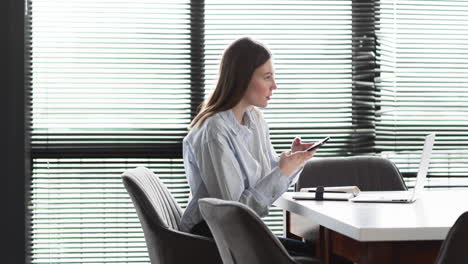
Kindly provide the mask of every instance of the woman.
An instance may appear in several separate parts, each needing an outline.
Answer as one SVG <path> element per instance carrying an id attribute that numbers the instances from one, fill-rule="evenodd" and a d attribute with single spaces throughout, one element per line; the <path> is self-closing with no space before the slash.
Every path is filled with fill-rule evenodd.
<path id="1" fill-rule="evenodd" d="M 273 90 L 277 89 L 274 77 L 274 71 L 270 52 L 261 44 L 249 38 L 242 38 L 233 42 L 225 51 L 221 61 L 218 82 L 213 93 L 192 122 L 190 131 L 183 142 L 184 165 L 191 190 L 192 198 L 182 217 L 181 226 L 184 231 L 206 236 L 212 236 L 200 213 L 198 206 L 198 198 L 212 197 L 228 200 L 238 201 L 247 205 L 261 216 L 265 216 L 273 202 L 287 190 L 290 185 L 294 183 L 305 162 L 312 157 L 315 151 L 303 151 L 313 144 L 303 144 L 298 137 L 292 143 L 291 151 L 283 153 L 278 157 L 270 141 L 268 127 L 260 111 L 256 107 L 266 107 L 272 95 Z M 291 252 L 301 250 L 296 247 Z"/>

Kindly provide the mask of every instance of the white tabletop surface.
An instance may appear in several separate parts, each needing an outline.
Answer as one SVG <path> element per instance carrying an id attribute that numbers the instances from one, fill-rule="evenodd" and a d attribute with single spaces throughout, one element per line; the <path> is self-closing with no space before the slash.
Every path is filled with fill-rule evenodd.
<path id="1" fill-rule="evenodd" d="M 323 201 L 303 200 L 299 201 L 292 199 L 293 193 L 284 193 L 274 204 L 283 209 L 312 219 L 320 225 L 359 241 L 392 241 L 415 240 L 443 240 L 456 220 L 463 212 L 468 211 L 468 190 L 429 191 L 425 190 L 419 199 L 412 203 L 407 204 L 395 203 L 355 203 L 347 201 Z"/>

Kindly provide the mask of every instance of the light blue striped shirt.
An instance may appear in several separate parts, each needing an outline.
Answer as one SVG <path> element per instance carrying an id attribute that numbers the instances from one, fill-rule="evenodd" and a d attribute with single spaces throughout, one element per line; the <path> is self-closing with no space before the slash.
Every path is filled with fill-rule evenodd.
<path id="1" fill-rule="evenodd" d="M 286 178 L 279 168 L 279 157 L 274 150 L 270 141 L 268 125 L 259 110 L 251 108 L 245 112 L 243 119 L 245 125 L 239 124 L 231 110 L 218 113 L 208 118 L 201 127 L 195 126 L 183 140 L 183 151 L 184 165 L 191 191 L 191 199 L 181 219 L 181 225 L 182 231 L 189 232 L 192 227 L 203 220 L 198 207 L 198 199 L 206 197 L 213 197 L 227 200 L 238 201 L 249 206 L 261 216 L 267 215 L 269 206 L 288 189 L 289 185 L 295 183 L 301 170 Z"/>

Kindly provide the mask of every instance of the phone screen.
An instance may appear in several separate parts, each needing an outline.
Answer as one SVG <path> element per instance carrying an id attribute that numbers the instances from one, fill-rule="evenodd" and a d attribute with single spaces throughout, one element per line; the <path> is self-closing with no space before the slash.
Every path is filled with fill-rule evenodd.
<path id="1" fill-rule="evenodd" d="M 309 151 L 310 151 L 315 149 L 322 145 L 331 138 L 328 136 L 323 139 L 317 142 L 313 145 L 306 150 Z"/>

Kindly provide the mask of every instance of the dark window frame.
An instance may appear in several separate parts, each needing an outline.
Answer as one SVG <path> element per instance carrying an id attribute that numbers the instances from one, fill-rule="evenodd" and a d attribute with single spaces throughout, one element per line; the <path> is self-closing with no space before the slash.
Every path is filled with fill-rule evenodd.
<path id="1" fill-rule="evenodd" d="M 0 90 L 0 107 L 2 115 L 2 129 L 0 129 L 1 163 L 3 181 L 2 188 L 2 196 L 7 205 L 6 212 L 6 221 L 2 223 L 2 244 L 7 246 L 3 249 L 2 262 L 9 263 L 29 263 L 27 253 L 29 236 L 27 226 L 28 222 L 27 199 L 29 195 L 30 164 L 29 135 L 29 96 L 25 84 L 26 63 L 25 58 L 25 22 L 24 18 L 25 6 L 24 1 L 8 0 L 0 2 L 0 30 L 2 37 L 0 67 L 0 82 L 2 86 Z"/>

